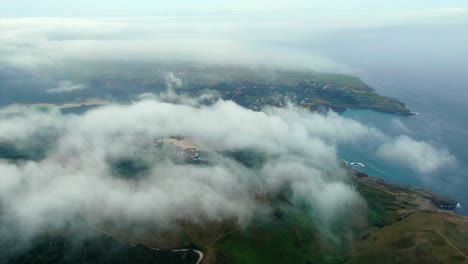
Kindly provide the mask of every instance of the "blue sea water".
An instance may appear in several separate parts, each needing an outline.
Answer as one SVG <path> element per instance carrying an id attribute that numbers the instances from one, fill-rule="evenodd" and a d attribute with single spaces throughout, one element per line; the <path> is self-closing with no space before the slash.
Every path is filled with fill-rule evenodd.
<path id="1" fill-rule="evenodd" d="M 448 82 L 444 84 L 433 80 L 428 82 L 424 79 L 420 79 L 408 76 L 400 81 L 385 74 L 370 73 L 363 79 L 380 93 L 395 97 L 407 103 L 410 108 L 419 114 L 412 116 L 402 116 L 365 110 L 347 110 L 342 115 L 359 121 L 369 126 L 377 128 L 392 136 L 407 135 L 417 140 L 423 140 L 438 148 L 449 150 L 457 159 L 457 164 L 427 175 L 422 174 L 394 163 L 379 159 L 375 154 L 375 149 L 365 144 L 344 147 L 339 149 L 340 158 L 350 161 L 358 161 L 367 165 L 361 170 L 371 175 L 378 176 L 388 181 L 400 184 L 429 188 L 438 193 L 447 195 L 454 198 L 462 204 L 462 208 L 455 211 L 460 214 L 468 216 L 468 142 L 467 138 L 468 124 L 468 101 L 466 87 L 468 80 L 459 80 L 458 84 Z"/>
<path id="2" fill-rule="evenodd" d="M 394 163 L 387 162 L 377 158 L 374 149 L 366 144 L 359 144 L 339 148 L 339 155 L 345 160 L 363 162 L 368 166 L 362 170 L 370 174 L 381 177 L 388 181 L 396 183 L 429 188 L 437 192 L 457 199 L 463 206 L 456 212 L 468 216 L 468 33 L 468 19 L 458 24 L 431 24 L 397 25 L 364 29 L 357 29 L 331 33 L 319 41 L 311 40 L 304 48 L 308 50 L 313 49 L 325 57 L 351 68 L 350 74 L 359 76 L 365 82 L 382 94 L 396 98 L 406 103 L 411 110 L 420 114 L 415 116 L 401 116 L 362 110 L 347 110 L 343 115 L 379 129 L 392 136 L 407 135 L 417 140 L 423 140 L 439 148 L 444 148 L 457 158 L 457 166 L 444 168 L 430 175 L 423 175 Z"/>

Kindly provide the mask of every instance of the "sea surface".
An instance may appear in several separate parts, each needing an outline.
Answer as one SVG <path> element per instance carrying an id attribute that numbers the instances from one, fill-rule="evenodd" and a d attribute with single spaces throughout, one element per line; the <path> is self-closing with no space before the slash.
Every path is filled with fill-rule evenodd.
<path id="1" fill-rule="evenodd" d="M 468 19 L 463 22 L 456 24 L 440 24 L 434 23 L 407 25 L 401 25 L 349 30 L 337 33 L 332 32 L 320 41 L 312 40 L 301 48 L 315 51 L 327 58 L 346 66 L 351 69 L 348 73 L 359 76 L 362 80 L 382 94 L 396 98 L 406 103 L 411 110 L 420 114 L 413 116 L 400 116 L 363 110 L 347 110 L 343 115 L 379 129 L 393 136 L 407 135 L 417 140 L 423 140 L 439 148 L 446 148 L 457 158 L 457 166 L 444 168 L 430 175 L 422 175 L 404 167 L 388 162 L 383 161 L 375 157 L 375 152 L 367 143 L 339 148 L 339 154 L 344 160 L 364 162 L 368 166 L 362 170 L 372 175 L 381 177 L 388 181 L 396 183 L 429 188 L 439 193 L 453 197 L 463 205 L 456 212 L 468 216 L 468 33 Z"/>
<path id="2" fill-rule="evenodd" d="M 388 181 L 400 184 L 428 188 L 438 193 L 450 196 L 461 203 L 462 208 L 455 211 L 460 214 L 468 216 L 468 79 L 464 76 L 459 76 L 457 81 L 436 81 L 440 76 L 420 78 L 409 73 L 404 76 L 400 73 L 397 79 L 395 73 L 381 73 L 369 71 L 361 78 L 367 83 L 376 89 L 379 93 L 398 98 L 406 103 L 418 115 L 410 116 L 401 116 L 367 110 L 347 110 L 342 115 L 359 121 L 369 126 L 377 128 L 392 136 L 407 135 L 416 140 L 423 140 L 438 148 L 446 149 L 457 158 L 456 165 L 447 167 L 430 174 L 422 174 L 392 162 L 384 161 L 376 157 L 375 150 L 370 145 L 364 144 L 343 147 L 339 149 L 339 157 L 351 162 L 355 161 L 364 163 L 367 167 L 359 169 L 369 174 L 380 177 Z"/>

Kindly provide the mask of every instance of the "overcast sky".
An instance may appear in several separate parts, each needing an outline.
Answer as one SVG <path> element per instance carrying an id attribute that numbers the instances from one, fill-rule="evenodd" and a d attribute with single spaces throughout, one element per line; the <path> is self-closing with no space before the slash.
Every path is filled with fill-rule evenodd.
<path id="1" fill-rule="evenodd" d="M 415 0 L 409 1 L 405 0 L 387 1 L 363 0 L 356 1 L 334 0 L 329 1 L 303 0 L 284 1 L 272 0 L 248 1 L 244 0 L 236 1 L 231 0 L 227 1 L 208 0 L 194 1 L 166 1 L 142 0 L 138 1 L 122 0 L 104 0 L 100 1 L 86 0 L 77 1 L 63 0 L 19 0 L 15 1 L 0 0 L 0 16 L 7 17 L 36 16 L 133 16 L 148 15 L 173 14 L 185 15 L 189 14 L 193 15 L 211 13 L 236 13 L 240 12 L 289 14 L 294 13 L 312 14 L 316 12 L 336 12 L 343 16 L 355 13 L 378 12 L 397 12 L 446 8 L 467 8 L 468 1 L 464 0 Z"/>

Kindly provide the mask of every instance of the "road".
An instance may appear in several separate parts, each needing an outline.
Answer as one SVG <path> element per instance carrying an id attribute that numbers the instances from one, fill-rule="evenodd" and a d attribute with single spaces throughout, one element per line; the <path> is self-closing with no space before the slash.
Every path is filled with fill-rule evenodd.
<path id="1" fill-rule="evenodd" d="M 199 251 L 200 250 L 190 249 L 179 249 L 177 250 L 172 250 L 172 252 L 185 252 L 191 250 L 195 251 L 199 256 L 199 259 L 196 264 L 200 264 L 202 261 L 204 257 L 204 256 L 203 252 Z"/>
<path id="2" fill-rule="evenodd" d="M 200 264 L 203 260 L 204 256 L 204 253 L 198 250 L 189 248 L 187 249 L 175 249 L 170 251 L 175 252 L 186 252 L 192 250 L 198 254 L 199 256 L 199 258 L 196 264 Z M 93 229 L 107 236 L 117 240 L 112 234 L 89 223 L 88 223 Z M 150 247 L 143 245 L 144 246 L 148 248 L 153 250 L 160 251 L 161 249 Z M 133 247 L 138 246 L 135 244 L 128 244 Z M 125 241 L 120 241 L 123 242 Z"/>

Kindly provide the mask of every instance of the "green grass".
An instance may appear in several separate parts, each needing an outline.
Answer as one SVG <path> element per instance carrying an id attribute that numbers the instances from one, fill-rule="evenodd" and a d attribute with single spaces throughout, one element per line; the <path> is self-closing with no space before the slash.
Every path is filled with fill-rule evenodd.
<path id="1" fill-rule="evenodd" d="M 330 239 L 326 233 L 320 232 L 317 228 L 317 224 L 307 209 L 292 205 L 287 202 L 277 199 L 272 202 L 273 210 L 272 216 L 268 218 L 260 218 L 256 219 L 252 222 L 247 230 L 234 233 L 220 241 L 214 247 L 222 253 L 226 263 L 235 263 L 248 264 L 267 263 L 271 264 L 280 263 L 351 263 L 351 258 L 346 255 L 346 251 L 341 241 L 338 242 Z"/>
<path id="2" fill-rule="evenodd" d="M 389 215 L 388 209 L 394 207 L 398 205 L 395 197 L 371 185 L 362 183 L 358 183 L 357 188 L 359 192 L 367 202 L 368 210 L 368 224 L 371 226 L 375 226 L 383 223 Z"/>
<path id="3" fill-rule="evenodd" d="M 320 263 L 324 261 L 324 256 L 320 249 L 317 230 L 313 229 L 315 225 L 310 217 L 306 212 L 290 206 L 282 205 L 281 208 L 276 208 L 276 213 L 270 220 L 262 219 L 256 219 L 247 230 L 237 232 L 227 237 L 216 244 L 215 247 L 223 252 L 224 256 L 229 263 L 244 263 L 248 264 L 261 263 Z"/>
<path id="4" fill-rule="evenodd" d="M 401 104 L 398 100 L 381 95 L 374 92 L 370 92 L 366 91 L 367 92 L 356 92 L 354 95 L 358 106 L 362 107 L 366 107 L 379 109 L 384 111 L 395 112 L 406 112 L 409 110 Z"/>
<path id="5" fill-rule="evenodd" d="M 443 236 L 447 238 L 460 250 L 467 249 L 468 245 L 468 235 L 445 221 L 446 217 L 451 215 L 448 213 L 425 213 L 415 212 L 410 216 L 401 221 L 384 227 L 385 228 L 375 229 L 369 239 L 357 242 L 355 246 L 353 255 L 357 263 L 467 263 L 468 259 L 464 258 Z M 451 232 L 450 228 L 455 228 Z"/>
<path id="6" fill-rule="evenodd" d="M 318 73 L 314 75 L 315 79 L 322 82 L 330 82 L 336 85 L 341 88 L 349 89 L 357 91 L 371 91 L 371 89 L 357 77 L 353 76 L 340 74 L 326 73 Z"/>

